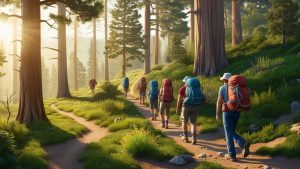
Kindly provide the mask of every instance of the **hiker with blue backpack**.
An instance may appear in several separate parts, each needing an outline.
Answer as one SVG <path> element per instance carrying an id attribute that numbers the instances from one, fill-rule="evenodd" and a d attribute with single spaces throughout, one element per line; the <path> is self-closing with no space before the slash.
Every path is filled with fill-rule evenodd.
<path id="1" fill-rule="evenodd" d="M 251 105 L 250 97 L 251 93 L 250 89 L 248 88 L 246 79 L 242 76 L 236 75 L 234 76 L 230 73 L 224 73 L 223 77 L 219 79 L 225 83 L 220 87 L 218 99 L 216 105 L 216 119 L 218 122 L 221 118 L 220 115 L 221 109 L 223 113 L 222 115 L 223 117 L 223 123 L 227 145 L 228 154 L 226 154 L 225 158 L 235 162 L 237 161 L 234 141 L 243 149 L 242 154 L 245 159 L 249 155 L 250 151 L 249 152 L 250 145 L 247 141 L 235 132 L 237 124 L 239 120 L 241 113 L 249 110 Z"/>
<path id="2" fill-rule="evenodd" d="M 129 88 L 129 78 L 125 76 L 123 79 L 122 84 L 122 85 L 124 92 L 124 96 L 127 97 Z"/>
<path id="3" fill-rule="evenodd" d="M 157 120 L 156 117 L 157 117 L 158 109 L 158 97 L 159 93 L 158 86 L 158 81 L 154 80 L 152 80 L 151 82 L 150 80 L 148 94 L 149 104 L 150 102 L 149 106 L 152 117 L 152 120 Z"/>
<path id="4" fill-rule="evenodd" d="M 205 102 L 205 98 L 201 88 L 200 82 L 198 78 L 190 77 L 186 77 L 182 80 L 187 84 L 180 89 L 179 94 L 179 102 L 182 102 L 182 111 L 181 116 L 182 122 L 183 136 L 182 138 L 184 142 L 189 143 L 188 137 L 187 124 L 189 121 L 191 125 L 192 143 L 194 146 L 197 142 L 196 133 L 196 128 L 197 116 L 199 112 L 200 106 Z M 177 112 L 179 112 L 178 108 L 179 108 L 177 105 Z"/>

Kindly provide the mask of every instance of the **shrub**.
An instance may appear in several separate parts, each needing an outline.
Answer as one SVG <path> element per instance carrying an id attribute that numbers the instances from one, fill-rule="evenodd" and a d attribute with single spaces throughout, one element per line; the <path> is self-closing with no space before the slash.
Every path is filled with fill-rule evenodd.
<path id="1" fill-rule="evenodd" d="M 95 96 L 97 97 L 97 96 L 99 97 L 98 100 L 100 99 L 104 99 L 100 97 L 102 93 L 103 94 L 108 98 L 117 98 L 115 97 L 121 93 L 118 90 L 118 86 L 116 85 L 111 84 L 113 83 L 108 82 L 104 82 L 100 85 L 100 89 L 103 91 L 99 93 Z"/>
<path id="2" fill-rule="evenodd" d="M 15 143 L 14 136 L 13 134 L 3 130 L 0 130 L 0 168 L 8 168 L 13 166 L 16 164 L 18 157 Z"/>
<path id="3" fill-rule="evenodd" d="M 144 129 L 135 129 L 130 131 L 123 137 L 122 142 L 123 147 L 127 150 L 128 153 L 135 157 L 153 157 L 157 152 L 157 141 L 158 137 L 155 137 L 151 132 Z"/>

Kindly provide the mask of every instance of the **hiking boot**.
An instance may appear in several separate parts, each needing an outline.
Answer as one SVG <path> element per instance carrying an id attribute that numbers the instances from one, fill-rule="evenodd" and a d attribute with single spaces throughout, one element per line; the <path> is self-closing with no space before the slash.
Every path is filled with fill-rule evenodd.
<path id="1" fill-rule="evenodd" d="M 242 153 L 244 158 L 248 157 L 250 153 L 250 148 L 251 144 L 247 142 L 248 143 L 244 143 L 246 144 L 244 145 Z"/>
<path id="2" fill-rule="evenodd" d="M 153 115 L 152 117 L 152 121 L 156 120 L 155 119 Z"/>
<path id="3" fill-rule="evenodd" d="M 168 119 L 165 124 L 165 129 L 168 129 Z"/>
<path id="4" fill-rule="evenodd" d="M 194 145 L 198 144 L 197 143 L 197 141 L 196 134 L 193 134 L 192 139 L 193 140 L 192 143 Z"/>
<path id="5" fill-rule="evenodd" d="M 230 155 L 229 154 L 225 154 L 224 158 L 227 160 L 229 160 L 233 162 L 237 162 L 237 158 L 235 157 L 230 157 Z"/>
<path id="6" fill-rule="evenodd" d="M 165 123 L 166 122 L 162 121 L 161 126 L 163 128 L 165 128 Z"/>

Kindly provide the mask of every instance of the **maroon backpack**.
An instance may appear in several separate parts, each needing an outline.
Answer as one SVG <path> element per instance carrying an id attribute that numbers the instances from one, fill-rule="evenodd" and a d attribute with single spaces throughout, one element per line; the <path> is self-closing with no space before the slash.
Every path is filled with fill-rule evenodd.
<path id="1" fill-rule="evenodd" d="M 142 91 L 146 91 L 147 86 L 146 79 L 147 78 L 143 77 L 141 78 L 139 84 L 140 82 L 139 86 L 139 90 Z"/>
<path id="2" fill-rule="evenodd" d="M 168 102 L 172 101 L 174 100 L 173 93 L 172 81 L 169 79 L 164 79 L 163 82 L 162 89 L 161 87 L 160 94 L 161 100 Z"/>

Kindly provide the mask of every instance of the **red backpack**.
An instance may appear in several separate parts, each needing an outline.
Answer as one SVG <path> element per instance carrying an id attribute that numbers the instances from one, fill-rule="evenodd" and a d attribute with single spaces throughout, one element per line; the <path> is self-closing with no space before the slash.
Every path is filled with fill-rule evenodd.
<path id="1" fill-rule="evenodd" d="M 245 77 L 239 75 L 235 75 L 230 78 L 228 82 L 228 99 L 227 106 L 230 111 L 234 111 L 245 112 L 250 110 L 251 106 L 251 91 L 248 86 L 247 83 L 247 81 Z"/>
<path id="2" fill-rule="evenodd" d="M 139 84 L 140 82 L 139 86 L 139 90 L 142 91 L 146 91 L 147 86 L 146 79 L 147 78 L 143 77 L 141 78 Z"/>
<path id="3" fill-rule="evenodd" d="M 169 79 L 165 79 L 164 78 L 162 87 L 160 91 L 161 100 L 168 102 L 172 101 L 174 100 L 173 93 L 172 81 Z"/>

